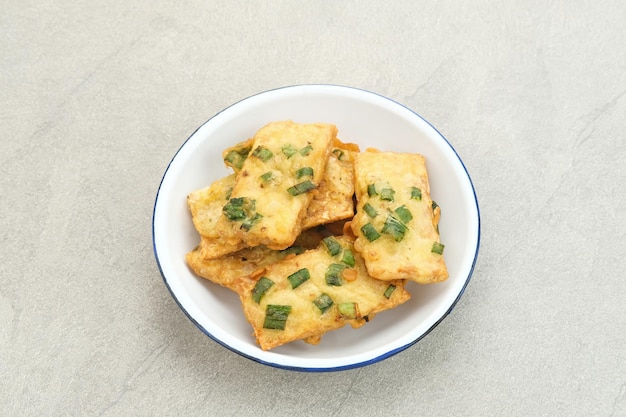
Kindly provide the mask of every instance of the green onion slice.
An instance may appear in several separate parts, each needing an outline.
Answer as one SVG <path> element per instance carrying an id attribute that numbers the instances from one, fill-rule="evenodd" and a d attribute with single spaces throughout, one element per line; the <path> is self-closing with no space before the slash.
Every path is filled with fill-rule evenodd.
<path id="1" fill-rule="evenodd" d="M 348 302 L 346 303 L 341 303 L 337 306 L 340 316 L 344 318 L 354 319 L 358 317 L 359 315 L 358 308 L 358 304 L 353 302 Z"/>
<path id="2" fill-rule="evenodd" d="M 273 153 L 268 149 L 262 146 L 258 146 L 258 147 L 254 149 L 252 155 L 260 159 L 264 162 L 267 162 L 273 155 Z"/>
<path id="3" fill-rule="evenodd" d="M 396 286 L 392 284 L 390 284 L 386 289 L 384 292 L 384 296 L 388 299 L 389 299 L 396 288 Z"/>
<path id="4" fill-rule="evenodd" d="M 241 229 L 248 231 L 256 224 L 260 221 L 263 216 L 259 213 L 255 213 L 254 216 L 246 218 L 242 223 L 241 225 Z"/>
<path id="5" fill-rule="evenodd" d="M 253 289 L 252 294 L 252 300 L 258 304 L 269 289 L 274 285 L 273 281 L 266 277 L 261 277 L 256 283 Z"/>
<path id="6" fill-rule="evenodd" d="M 376 217 L 378 213 L 374 207 L 368 203 L 365 203 L 363 207 L 363 209 L 367 215 L 371 218 L 372 218 Z"/>
<path id="7" fill-rule="evenodd" d="M 307 156 L 313 149 L 314 148 L 310 145 L 308 145 L 304 147 L 299 151 L 302 156 Z"/>
<path id="8" fill-rule="evenodd" d="M 302 168 L 301 168 L 296 171 L 296 177 L 299 179 L 306 176 L 312 177 L 314 176 L 314 172 L 313 168 L 309 167 L 304 167 Z"/>
<path id="9" fill-rule="evenodd" d="M 244 197 L 238 197 L 236 198 L 231 198 L 227 204 L 223 208 L 223 212 L 229 220 L 234 221 L 238 221 L 243 220 L 249 217 L 250 213 L 254 212 L 255 208 L 255 200 Z"/>
<path id="10" fill-rule="evenodd" d="M 271 304 L 267 305 L 263 327 L 268 329 L 285 330 L 286 322 L 291 311 L 291 306 L 287 305 L 274 305 Z"/>
<path id="11" fill-rule="evenodd" d="M 377 231 L 374 226 L 370 223 L 368 223 L 361 227 L 361 231 L 363 234 L 368 240 L 368 241 L 372 242 L 376 240 L 381 236 Z"/>
<path id="12" fill-rule="evenodd" d="M 416 187 L 411 187 L 411 194 L 410 198 L 412 199 L 421 200 L 422 198 L 422 193 L 420 188 Z"/>
<path id="13" fill-rule="evenodd" d="M 355 265 L 355 260 L 354 255 L 351 250 L 347 249 L 344 249 L 341 262 L 350 267 L 354 267 Z"/>
<path id="14" fill-rule="evenodd" d="M 335 148 L 337 149 L 333 149 L 332 153 L 336 155 L 337 159 L 341 161 L 342 160 L 343 160 L 345 154 L 344 153 L 341 149 Z"/>
<path id="15" fill-rule="evenodd" d="M 287 191 L 293 196 L 297 196 L 312 190 L 316 188 L 314 184 L 309 180 L 304 181 L 293 186 L 288 188 Z"/>
<path id="16" fill-rule="evenodd" d="M 396 214 L 401 221 L 406 224 L 411 221 L 413 217 L 409 209 L 404 205 L 403 205 L 399 207 L 395 210 Z"/>
<path id="17" fill-rule="evenodd" d="M 240 149 L 235 149 L 228 152 L 224 159 L 227 162 L 237 169 L 241 169 L 243 164 L 249 153 L 252 147 L 245 147 Z"/>
<path id="18" fill-rule="evenodd" d="M 328 294 L 324 293 L 323 293 L 317 297 L 313 302 L 320 310 L 322 314 L 328 310 L 333 304 L 333 300 Z"/>
<path id="19" fill-rule="evenodd" d="M 440 255 L 442 255 L 444 250 L 445 245 L 442 244 L 438 242 L 434 242 L 432 247 L 431 252 L 436 253 Z"/>
<path id="20" fill-rule="evenodd" d="M 382 200 L 389 201 L 394 201 L 394 197 L 395 191 L 391 188 L 383 188 L 380 192 L 380 197 Z"/>
<path id="21" fill-rule="evenodd" d="M 329 265 L 325 274 L 325 280 L 327 285 L 332 286 L 343 286 L 343 281 L 341 275 L 346 266 L 342 264 L 334 263 Z"/>
<path id="22" fill-rule="evenodd" d="M 377 193 L 375 184 L 369 184 L 367 187 L 367 192 L 369 197 L 371 197 L 376 195 L 379 193 Z"/>
<path id="23" fill-rule="evenodd" d="M 290 144 L 285 144 L 287 145 L 283 145 L 281 148 L 282 153 L 288 158 L 289 158 L 298 152 L 298 151 L 294 146 Z"/>
<path id="24" fill-rule="evenodd" d="M 261 179 L 265 182 L 269 182 L 273 177 L 273 175 L 272 171 L 269 171 L 261 175 Z"/>
<path id="25" fill-rule="evenodd" d="M 301 285 L 305 282 L 310 279 L 310 274 L 308 269 L 304 268 L 301 269 L 292 274 L 287 277 L 292 287 L 292 289 L 294 289 Z"/>
<path id="26" fill-rule="evenodd" d="M 341 244 L 332 236 L 328 236 L 323 239 L 322 240 L 328 251 L 331 256 L 335 256 L 339 254 L 341 252 L 342 248 Z"/>
<path id="27" fill-rule="evenodd" d="M 391 235 L 394 239 L 397 242 L 401 241 L 404 237 L 405 234 L 408 229 L 402 222 L 393 215 L 389 215 L 386 220 L 381 231 L 383 233 Z"/>

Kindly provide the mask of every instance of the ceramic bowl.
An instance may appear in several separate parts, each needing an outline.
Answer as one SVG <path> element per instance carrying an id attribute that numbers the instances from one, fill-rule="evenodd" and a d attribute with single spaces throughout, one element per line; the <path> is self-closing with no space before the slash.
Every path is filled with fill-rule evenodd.
<path id="1" fill-rule="evenodd" d="M 156 260 L 166 286 L 182 310 L 198 328 L 216 342 L 245 357 L 264 364 L 286 369 L 305 371 L 332 371 L 348 369 L 378 362 L 410 347 L 426 335 L 450 313 L 468 285 L 478 255 L 480 235 L 479 207 L 471 179 L 461 159 L 450 142 L 416 112 L 386 97 L 356 88 L 330 85 L 298 85 L 262 92 L 239 101 L 210 118 L 185 141 L 167 166 L 157 193 L 153 215 L 153 243 Z M 369 323 L 357 330 L 347 326 L 324 335 L 320 344 L 312 345 L 298 341 L 265 352 L 256 345 L 251 327 L 244 317 L 238 295 L 195 275 L 185 264 L 185 254 L 198 244 L 199 237 L 193 226 L 186 202 L 189 193 L 231 173 L 222 162 L 222 150 L 253 136 L 256 131 L 269 121 L 290 120 L 303 123 L 314 122 L 331 123 L 337 125 L 341 141 L 359 144 L 362 150 L 372 147 L 385 151 L 420 153 L 426 157 L 430 180 L 432 197 L 441 207 L 442 213 L 439 227 L 442 241 L 445 245 L 445 257 L 450 276 L 446 282 L 429 285 L 408 284 L 407 288 L 412 294 L 411 300 L 395 309 L 380 313 Z"/>

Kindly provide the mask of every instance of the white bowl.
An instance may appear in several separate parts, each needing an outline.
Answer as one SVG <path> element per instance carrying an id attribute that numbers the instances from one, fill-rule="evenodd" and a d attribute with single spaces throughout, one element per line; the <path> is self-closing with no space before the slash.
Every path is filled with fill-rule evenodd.
<path id="1" fill-rule="evenodd" d="M 377 362 L 408 348 L 422 338 L 448 315 L 461 296 L 470 279 L 479 249 L 480 231 L 479 207 L 471 180 L 461 160 L 449 142 L 432 126 L 415 112 L 383 96 L 356 88 L 328 85 L 298 85 L 267 91 L 244 99 L 218 113 L 201 126 L 184 142 L 167 167 L 157 193 L 153 215 L 153 241 L 155 256 L 166 285 L 182 310 L 203 332 L 217 342 L 237 353 L 261 363 L 286 369 L 306 371 L 330 371 L 348 369 Z M 445 247 L 445 257 L 450 276 L 446 282 L 424 286 L 411 283 L 406 287 L 412 294 L 411 300 L 396 308 L 379 314 L 370 323 L 356 330 L 349 326 L 323 335 L 320 345 L 311 345 L 298 341 L 264 352 L 256 345 L 251 327 L 244 317 L 238 297 L 228 290 L 194 275 L 185 263 L 184 255 L 198 244 L 199 238 L 193 226 L 186 202 L 186 195 L 230 173 L 222 162 L 222 150 L 248 138 L 269 121 L 288 120 L 299 122 L 320 122 L 336 124 L 341 141 L 358 143 L 362 149 L 373 147 L 386 151 L 420 153 L 426 157 L 430 177 L 432 198 L 441 206 L 440 234 Z"/>

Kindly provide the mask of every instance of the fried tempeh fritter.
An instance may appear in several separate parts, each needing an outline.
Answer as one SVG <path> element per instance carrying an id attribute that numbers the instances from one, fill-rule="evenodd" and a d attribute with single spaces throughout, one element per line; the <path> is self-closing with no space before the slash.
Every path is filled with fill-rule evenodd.
<path id="1" fill-rule="evenodd" d="M 253 327 L 255 336 L 260 347 L 267 350 L 295 340 L 304 340 L 310 343 L 317 343 L 323 334 L 348 324 L 356 328 L 361 326 L 376 313 L 392 308 L 407 301 L 410 297 L 402 280 L 386 281 L 376 280 L 368 274 L 361 257 L 354 249 L 350 241 L 344 238 L 331 237 L 324 238 L 320 247 L 268 266 L 255 283 L 245 283 L 240 296 L 246 318 Z"/>
<path id="2" fill-rule="evenodd" d="M 390 280 L 399 278 L 412 280 L 423 284 L 443 281 L 449 277 L 443 256 L 443 246 L 440 241 L 437 226 L 439 214 L 432 202 L 425 158 L 421 155 L 369 150 L 358 155 L 355 162 L 355 192 L 357 200 L 357 211 L 351 225 L 353 231 L 356 236 L 355 249 L 362 254 L 369 273 L 374 277 L 384 280 Z"/>
<path id="3" fill-rule="evenodd" d="M 241 165 L 229 201 L 223 208 L 223 215 L 219 217 L 215 229 L 229 244 L 235 245 L 242 240 L 247 247 L 264 245 L 272 249 L 285 249 L 292 244 L 302 229 L 301 224 L 309 204 L 321 182 L 332 144 L 336 138 L 337 128 L 329 124 L 301 124 L 288 121 L 270 123 L 259 130 L 254 136 L 251 149 Z"/>

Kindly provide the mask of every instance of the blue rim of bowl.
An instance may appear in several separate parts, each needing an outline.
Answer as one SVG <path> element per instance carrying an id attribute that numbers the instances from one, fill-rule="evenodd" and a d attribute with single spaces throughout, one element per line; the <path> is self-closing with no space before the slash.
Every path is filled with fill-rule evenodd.
<path id="1" fill-rule="evenodd" d="M 183 143 L 176 152 L 168 164 L 159 184 L 153 208 L 152 225 L 152 232 L 153 250 L 159 271 L 169 292 L 179 307 L 189 319 L 193 323 L 207 336 L 222 346 L 239 355 L 261 364 L 286 370 L 306 372 L 330 372 L 347 370 L 359 368 L 379 362 L 397 354 L 409 348 L 424 338 L 450 314 L 461 298 L 471 279 L 476 264 L 479 251 L 481 234 L 481 221 L 478 200 L 473 183 L 465 165 L 453 146 L 441 132 L 418 113 L 401 103 L 375 92 L 356 87 L 336 84 L 297 84 L 271 89 L 250 95 L 224 108 L 202 123 Z M 201 325 L 196 320 L 182 305 L 171 288 L 161 266 L 156 246 L 155 235 L 155 216 L 161 187 L 171 165 L 179 153 L 196 133 L 219 114 L 240 103 L 256 96 L 276 91 L 303 87 L 327 87 L 352 90 L 374 95 L 400 106 L 406 109 L 426 123 L 441 137 L 454 153 L 464 170 L 472 190 L 477 214 L 477 236 L 474 257 L 472 264 L 464 283 L 456 298 L 445 313 L 423 333 L 411 342 L 368 360 L 334 367 L 304 367 L 292 366 L 266 361 L 240 351 L 222 341 L 213 335 Z"/>

